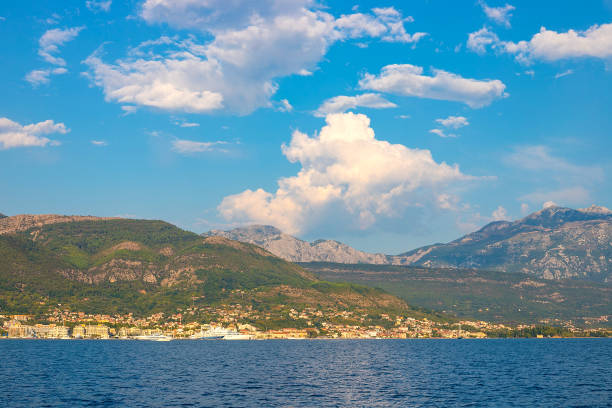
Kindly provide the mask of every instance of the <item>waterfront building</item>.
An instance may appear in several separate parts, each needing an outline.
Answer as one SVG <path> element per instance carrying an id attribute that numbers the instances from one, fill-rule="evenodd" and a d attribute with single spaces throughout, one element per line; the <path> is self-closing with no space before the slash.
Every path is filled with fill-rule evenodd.
<path id="1" fill-rule="evenodd" d="M 13 338 L 31 338 L 35 336 L 35 332 L 33 327 L 28 325 L 24 325 L 18 322 L 10 322 L 6 326 L 8 334 L 8 337 Z"/>
<path id="2" fill-rule="evenodd" d="M 86 337 L 91 338 L 95 338 L 108 339 L 109 337 L 109 329 L 107 326 L 103 325 L 87 325 L 89 326 L 85 326 L 85 331 Z"/>

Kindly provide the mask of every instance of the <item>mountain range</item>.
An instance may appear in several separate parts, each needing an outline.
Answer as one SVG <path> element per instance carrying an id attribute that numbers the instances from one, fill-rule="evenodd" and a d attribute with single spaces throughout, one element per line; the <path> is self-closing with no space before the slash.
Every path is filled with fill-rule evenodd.
<path id="1" fill-rule="evenodd" d="M 271 226 L 251 226 L 225 231 L 214 230 L 204 234 L 208 236 L 218 235 L 230 239 L 255 244 L 284 259 L 294 262 L 330 262 L 356 264 L 361 263 L 387 265 L 410 265 L 443 268 L 474 268 L 508 272 L 520 272 L 546 279 L 581 279 L 604 282 L 612 282 L 612 210 L 594 205 L 588 208 L 576 209 L 553 206 L 545 208 L 516 221 L 495 221 L 474 232 L 448 243 L 438 243 L 396 255 L 373 254 L 357 250 L 345 244 L 330 240 L 304 241 L 289 235 Z"/>

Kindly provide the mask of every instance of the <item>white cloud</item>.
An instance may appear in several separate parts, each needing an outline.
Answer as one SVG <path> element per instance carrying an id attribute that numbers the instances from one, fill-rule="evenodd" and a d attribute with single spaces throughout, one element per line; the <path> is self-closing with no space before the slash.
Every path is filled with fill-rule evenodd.
<path id="1" fill-rule="evenodd" d="M 91 140 L 91 144 L 95 145 L 96 146 L 106 146 L 109 144 L 105 141 L 101 140 Z"/>
<path id="2" fill-rule="evenodd" d="M 430 131 L 428 132 L 438 135 L 439 137 L 446 138 L 455 138 L 458 136 L 454 134 L 446 134 L 444 130 L 435 128 L 435 129 L 428 130 Z"/>
<path id="3" fill-rule="evenodd" d="M 604 170 L 598 165 L 578 165 L 570 162 L 563 158 L 554 155 L 548 147 L 539 145 L 525 146 L 516 147 L 512 153 L 504 158 L 507 163 L 530 172 L 530 178 L 536 175 L 545 181 L 547 189 L 540 190 L 521 196 L 519 200 L 535 204 L 539 204 L 548 201 L 553 201 L 569 205 L 581 205 L 587 203 L 590 199 L 590 193 L 588 189 L 604 178 Z"/>
<path id="4" fill-rule="evenodd" d="M 44 21 L 50 25 L 54 25 L 58 23 L 61 19 L 61 17 L 59 14 L 55 13 L 54 13 Z"/>
<path id="5" fill-rule="evenodd" d="M 52 120 L 48 120 L 41 122 L 24 126 L 7 118 L 0 118 L 0 149 L 5 150 L 10 148 L 38 146 L 43 147 L 47 145 L 56 145 L 60 143 L 43 136 L 44 135 L 56 133 L 64 134 L 69 131 L 63 123 L 56 123 Z"/>
<path id="6" fill-rule="evenodd" d="M 174 124 L 180 127 L 187 128 L 195 127 L 199 127 L 201 125 L 198 123 L 192 122 L 188 122 L 182 119 L 178 118 L 174 118 L 173 121 Z"/>
<path id="7" fill-rule="evenodd" d="M 571 69 L 569 69 L 563 72 L 559 73 L 558 73 L 553 77 L 556 79 L 558 79 L 572 74 L 575 72 Z"/>
<path id="8" fill-rule="evenodd" d="M 177 139 L 172 142 L 172 150 L 178 153 L 183 154 L 191 154 L 196 153 L 216 151 L 223 152 L 227 152 L 227 150 L 218 146 L 227 144 L 227 142 L 218 141 L 212 142 L 201 142 L 179 139 Z"/>
<path id="9" fill-rule="evenodd" d="M 30 72 L 25 76 L 25 80 L 27 81 L 35 87 L 39 85 L 48 83 L 50 80 L 50 75 L 64 74 L 68 72 L 66 68 L 61 67 L 52 69 L 48 69 L 34 70 Z"/>
<path id="10" fill-rule="evenodd" d="M 65 66 L 66 64 L 65 60 L 55 55 L 59 52 L 59 47 L 75 38 L 85 27 L 72 27 L 74 28 L 62 29 L 58 28 L 47 30 L 39 40 L 39 47 L 38 54 L 48 62 L 54 65 Z"/>
<path id="11" fill-rule="evenodd" d="M 586 203 L 591 202 L 591 196 L 588 190 L 581 186 L 570 187 L 547 191 L 539 191 L 527 194 L 518 198 L 521 200 L 527 201 L 535 204 L 544 203 L 544 206 L 558 205 L 554 203 L 559 203 L 564 206 L 572 206 L 583 205 Z"/>
<path id="12" fill-rule="evenodd" d="M 508 28 L 510 27 L 510 19 L 512 16 L 512 11 L 516 9 L 513 5 L 506 4 L 502 7 L 490 7 L 483 1 L 479 1 L 480 4 L 484 12 L 488 18 L 492 20 L 498 24 L 503 25 Z"/>
<path id="13" fill-rule="evenodd" d="M 576 181 L 581 180 L 584 182 L 588 180 L 601 180 L 603 177 L 603 169 L 598 166 L 583 166 L 574 164 L 569 162 L 563 158 L 553 155 L 547 146 L 537 145 L 522 146 L 515 147 L 513 152 L 506 156 L 505 160 L 510 164 L 523 169 L 532 171 L 545 172 L 551 174 L 560 181 L 566 181 L 571 178 Z"/>
<path id="14" fill-rule="evenodd" d="M 479 108 L 491 104 L 494 100 L 508 96 L 505 92 L 505 85 L 499 80 L 480 80 L 464 78 L 456 74 L 437 69 L 433 69 L 433 76 L 423 75 L 423 68 L 408 64 L 394 64 L 383 67 L 379 76 L 366 73 L 359 83 L 360 88 L 382 92 L 433 99 L 462 102 L 473 108 Z"/>
<path id="15" fill-rule="evenodd" d="M 129 105 L 123 105 L 125 106 L 121 106 L 121 108 L 124 112 L 123 116 L 126 116 L 136 112 L 138 109 L 138 107 L 137 106 Z"/>
<path id="16" fill-rule="evenodd" d="M 192 55 L 187 55 L 172 59 L 160 60 L 140 60 L 121 62 L 117 65 L 106 64 L 94 53 L 86 59 L 85 63 L 91 68 L 94 82 L 104 90 L 107 100 L 130 104 L 147 106 L 166 110 L 202 113 L 218 110 L 223 107 L 223 96 L 220 92 L 210 91 L 223 82 L 223 78 L 215 63 L 200 59 Z"/>
<path id="17" fill-rule="evenodd" d="M 594 25 L 585 31 L 579 31 L 571 30 L 559 33 L 542 27 L 539 33 L 535 34 L 529 42 L 521 41 L 517 43 L 508 42 L 504 43 L 504 47 L 507 52 L 517 54 L 517 59 L 525 61 L 530 61 L 534 59 L 546 61 L 555 61 L 569 58 L 588 57 L 607 59 L 612 58 L 612 23 L 608 24 Z"/>
<path id="18" fill-rule="evenodd" d="M 279 111 L 284 112 L 291 112 L 293 111 L 293 107 L 288 100 L 289 99 L 282 99 L 278 108 Z"/>
<path id="19" fill-rule="evenodd" d="M 103 89 L 107 100 L 146 106 L 167 110 L 207 113 L 223 110 L 233 113 L 247 114 L 258 108 L 275 106 L 270 99 L 277 89 L 276 79 L 292 75 L 310 75 L 333 43 L 363 37 L 375 37 L 385 41 L 415 42 L 423 36 L 419 33 L 407 34 L 404 28 L 405 20 L 398 11 L 394 14 L 389 10 L 382 13 L 344 15 L 337 19 L 330 14 L 316 9 L 314 1 L 307 0 L 287 1 L 265 0 L 255 2 L 244 1 L 196 0 L 146 0 L 139 13 L 147 23 L 165 23 L 173 27 L 204 32 L 211 40 L 206 43 L 197 43 L 193 36 L 186 40 L 164 37 L 164 41 L 146 41 L 127 57 L 112 64 L 105 63 L 97 52 L 84 61 L 90 68 L 90 78 Z M 164 52 L 144 53 L 143 47 L 165 47 Z"/>
<path id="20" fill-rule="evenodd" d="M 543 203 L 542 208 L 544 209 L 557 206 L 558 205 L 554 202 L 552 201 L 548 201 Z"/>
<path id="21" fill-rule="evenodd" d="M 314 114 L 319 117 L 324 117 L 331 113 L 341 113 L 350 109 L 354 109 L 359 107 L 374 108 L 380 109 L 385 108 L 395 108 L 397 105 L 383 98 L 381 95 L 372 93 L 366 93 L 361 95 L 349 96 L 340 95 L 326 100 L 317 110 Z"/>
<path id="22" fill-rule="evenodd" d="M 291 0 L 287 1 L 261 0 L 256 2 L 242 1 L 208 0 L 146 0 L 142 5 L 140 13 L 141 17 L 149 23 L 165 23 L 175 28 L 207 31 L 240 28 L 255 24 L 259 21 L 273 18 L 280 15 L 297 15 L 305 8 L 312 4 L 313 0 Z"/>
<path id="23" fill-rule="evenodd" d="M 468 35 L 467 48 L 479 54 L 484 54 L 486 51 L 488 46 L 497 46 L 500 42 L 498 36 L 494 33 L 490 31 L 485 26 L 479 30 Z"/>
<path id="24" fill-rule="evenodd" d="M 336 27 L 352 38 L 367 36 L 374 37 L 379 37 L 384 41 L 391 42 L 414 43 L 419 41 L 427 35 L 427 33 L 421 32 L 410 34 L 406 32 L 404 23 L 414 21 L 412 17 L 403 18 L 400 12 L 391 6 L 386 8 L 372 8 L 373 15 L 358 13 L 342 16 L 336 20 Z"/>
<path id="25" fill-rule="evenodd" d="M 362 114 L 340 113 L 327 115 L 325 126 L 311 137 L 299 131 L 294 132 L 290 143 L 282 147 L 283 153 L 291 163 L 300 163 L 301 167 L 297 175 L 279 179 L 277 192 L 271 193 L 262 189 L 246 190 L 241 193 L 225 197 L 217 209 L 226 220 L 234 222 L 272 224 L 292 234 L 313 230 L 322 225 L 365 230 L 374 227 L 378 222 L 405 220 L 406 211 L 411 208 L 423 210 L 448 208 L 454 201 L 452 192 L 454 185 L 475 179 L 462 173 L 456 165 L 435 162 L 429 150 L 414 149 L 376 139 L 368 117 Z"/>
<path id="26" fill-rule="evenodd" d="M 457 129 L 469 125 L 468 121 L 465 117 L 461 116 L 450 116 L 444 119 L 436 119 L 436 121 L 445 127 L 449 128 Z"/>
<path id="27" fill-rule="evenodd" d="M 497 52 L 513 54 L 519 62 L 528 64 L 536 60 L 550 62 L 572 58 L 590 57 L 608 60 L 612 57 L 612 23 L 599 25 L 594 25 L 584 31 L 578 31 L 571 29 L 566 32 L 557 32 L 553 30 L 548 30 L 544 27 L 528 41 L 511 42 L 499 40 L 496 34 L 483 27 L 482 29 L 469 35 L 467 47 L 478 53 L 483 53 L 489 46 Z"/>
<path id="28" fill-rule="evenodd" d="M 94 12 L 97 12 L 102 11 L 106 12 L 110 11 L 110 8 L 112 4 L 112 0 L 87 0 L 86 3 L 86 7 L 90 10 Z"/>
<path id="29" fill-rule="evenodd" d="M 504 207 L 500 205 L 497 209 L 492 212 L 491 218 L 495 221 L 497 221 L 508 220 L 508 216 L 507 211 Z"/>

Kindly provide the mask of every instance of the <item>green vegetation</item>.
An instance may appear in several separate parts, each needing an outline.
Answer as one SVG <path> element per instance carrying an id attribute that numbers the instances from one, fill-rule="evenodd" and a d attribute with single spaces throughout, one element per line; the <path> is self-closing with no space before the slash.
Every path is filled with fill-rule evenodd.
<path id="1" fill-rule="evenodd" d="M 212 306 L 231 303 L 248 305 L 255 310 L 268 310 L 282 304 L 286 307 L 303 308 L 313 306 L 348 310 L 365 309 L 372 314 L 408 312 L 434 319 L 444 317 L 411 308 L 400 300 L 380 290 L 361 285 L 319 281 L 301 267 L 276 257 L 256 246 L 227 240 L 218 237 L 204 238 L 161 221 L 133 220 L 112 220 L 84 221 L 51 224 L 14 234 L 0 235 L 0 272 L 0 310 L 5 313 L 44 315 L 50 308 L 59 305 L 87 313 L 118 314 L 133 313 L 137 316 L 147 316 L 157 312 L 172 313 L 190 306 Z M 295 319 L 270 323 L 279 327 L 294 327 Z"/>
<path id="2" fill-rule="evenodd" d="M 556 324 L 560 321 L 570 321 L 583 326 L 609 326 L 611 322 L 599 321 L 594 318 L 609 314 L 612 307 L 612 287 L 608 284 L 569 280 L 555 281 L 538 279 L 526 274 L 489 271 L 358 264 L 354 265 L 323 263 L 300 264 L 323 280 L 353 282 L 380 288 L 403 299 L 411 305 L 431 310 L 436 310 L 462 318 L 513 323 L 538 323 L 547 318 L 547 324 Z"/>

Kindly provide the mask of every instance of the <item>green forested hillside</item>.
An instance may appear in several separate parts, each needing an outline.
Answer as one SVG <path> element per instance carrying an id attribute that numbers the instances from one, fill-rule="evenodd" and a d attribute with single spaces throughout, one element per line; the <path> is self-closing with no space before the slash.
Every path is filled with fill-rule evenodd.
<path id="1" fill-rule="evenodd" d="M 391 310 L 407 312 L 425 316 L 425 312 L 413 310 L 404 302 L 379 290 L 353 284 L 328 283 L 320 281 L 301 267 L 283 260 L 254 245 L 235 242 L 219 237 L 204 238 L 161 221 L 113 219 L 109 220 L 68 222 L 45 225 L 14 233 L 0 235 L 0 311 L 16 313 L 41 313 L 53 305 L 59 304 L 88 313 L 132 313 L 146 315 L 160 311 L 171 312 L 195 303 L 202 305 L 214 305 L 223 302 L 248 302 L 263 307 L 271 307 L 281 301 L 285 303 L 358 307 L 374 310 Z"/>
<path id="2" fill-rule="evenodd" d="M 460 317 L 502 322 L 512 322 L 537 323 L 544 320 L 549 324 L 554 324 L 560 321 L 571 321 L 581 325 L 609 326 L 610 322 L 598 319 L 602 316 L 608 316 L 612 310 L 612 286 L 607 284 L 574 280 L 564 280 L 558 281 L 539 279 L 527 274 L 467 269 L 449 269 L 406 266 L 320 263 L 303 263 L 302 265 L 321 279 L 353 282 L 381 288 L 403 299 L 412 305 L 440 311 Z"/>

